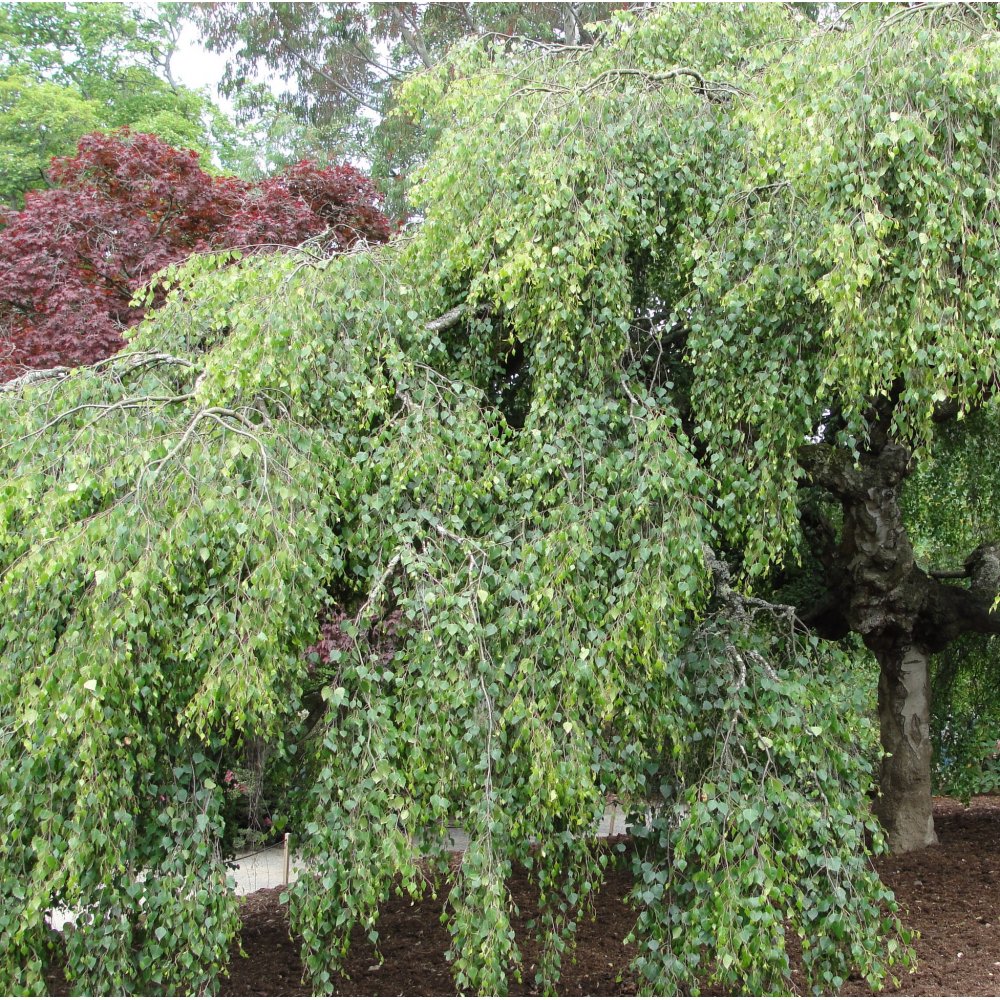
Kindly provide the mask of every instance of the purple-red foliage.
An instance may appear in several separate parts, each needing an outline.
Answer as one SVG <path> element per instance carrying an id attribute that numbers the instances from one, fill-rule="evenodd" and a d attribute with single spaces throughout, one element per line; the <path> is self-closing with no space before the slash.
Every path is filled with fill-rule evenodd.
<path id="1" fill-rule="evenodd" d="M 320 640 L 305 651 L 310 661 L 310 672 L 315 672 L 315 664 L 331 665 L 339 654 L 350 653 L 355 649 L 354 632 L 344 629 L 354 624 L 354 618 L 339 606 L 327 610 L 320 620 Z M 376 662 L 384 666 L 388 664 L 400 647 L 400 631 L 402 627 L 402 612 L 395 608 L 369 630 L 367 638 Z"/>
<path id="2" fill-rule="evenodd" d="M 240 247 L 249 250 L 293 245 L 325 232 L 335 249 L 347 249 L 360 240 L 384 242 L 393 229 L 379 207 L 379 194 L 366 176 L 349 165 L 322 168 L 306 160 L 259 184 L 210 175 L 200 167 L 198 153 L 172 148 L 154 136 L 122 130 L 111 135 L 96 133 L 81 138 L 76 156 L 52 160 L 53 189 L 27 193 L 23 211 L 0 212 L 0 383 L 30 369 L 93 364 L 123 347 L 122 331 L 140 321 L 144 312 L 128 305 L 134 293 L 160 268 L 182 261 L 194 252 Z"/>

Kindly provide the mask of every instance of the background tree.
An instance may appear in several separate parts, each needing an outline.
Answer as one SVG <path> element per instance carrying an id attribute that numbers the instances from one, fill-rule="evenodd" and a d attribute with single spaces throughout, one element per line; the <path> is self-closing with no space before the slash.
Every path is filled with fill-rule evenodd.
<path id="1" fill-rule="evenodd" d="M 321 165 L 327 165 L 345 158 L 337 152 L 338 147 L 330 145 L 322 130 L 314 127 L 293 108 L 276 97 L 268 86 L 261 84 L 253 85 L 248 83 L 232 96 L 233 113 L 239 124 L 236 128 L 238 137 L 229 150 L 226 162 L 236 175 L 252 180 L 267 177 L 294 163 L 307 159 Z"/>
<path id="2" fill-rule="evenodd" d="M 182 5 L 203 31 L 206 44 L 230 59 L 221 89 L 232 97 L 246 93 L 247 84 L 265 67 L 288 83 L 279 101 L 298 121 L 309 124 L 303 140 L 310 144 L 297 154 L 314 156 L 313 145 L 325 146 L 334 157 L 359 156 L 371 164 L 372 173 L 398 213 L 405 213 L 406 177 L 429 149 L 428 138 L 396 103 L 395 91 L 409 72 L 434 66 L 457 40 L 491 35 L 503 37 L 508 48 L 532 41 L 573 45 L 592 40 L 585 24 L 607 18 L 613 10 L 644 5 L 616 3 L 315 3 L 220 3 Z M 244 98 L 244 124 L 256 117 L 255 108 Z M 261 91 L 265 113 L 271 100 L 269 92 Z"/>
<path id="3" fill-rule="evenodd" d="M 70 152 L 81 136 L 96 129 L 101 123 L 98 108 L 72 89 L 52 83 L 31 81 L 30 77 L 7 75 L 0 82 L 0 177 L 0 199 L 8 205 L 22 205 L 24 192 L 49 185 L 47 170 L 52 157 Z"/>
<path id="4" fill-rule="evenodd" d="M 872 734 L 858 667 L 877 664 L 883 738 L 895 752 L 881 772 L 881 813 L 896 848 L 929 839 L 927 659 L 950 640 L 996 630 L 991 508 L 977 507 L 975 548 L 949 526 L 964 516 L 913 478 L 975 455 L 996 428 L 996 101 L 1000 37 L 989 9 L 936 7 L 853 13 L 832 31 L 780 5 L 661 6 L 641 16 L 617 15 L 584 47 L 466 43 L 407 83 L 398 97 L 434 145 L 411 190 L 423 222 L 389 246 L 318 261 L 302 252 L 239 262 L 198 258 L 164 277 L 171 290 L 125 351 L 92 368 L 24 377 L 0 393 L 6 439 L 0 460 L 0 793 L 11 833 L 0 845 L 0 986 L 41 990 L 44 963 L 60 951 L 75 989 L 169 992 L 216 986 L 237 922 L 219 850 L 225 834 L 224 762 L 261 737 L 291 758 L 304 684 L 322 680 L 326 715 L 307 753 L 295 816 L 310 870 L 289 893 L 312 985 L 329 991 L 355 928 L 370 931 L 389 892 L 421 892 L 427 872 L 448 874 L 447 825 L 464 826 L 471 842 L 446 890 L 458 988 L 500 994 L 522 968 L 505 879 L 516 863 L 530 868 L 540 894 L 538 981 L 549 990 L 606 863 L 632 864 L 636 879 L 636 968 L 651 991 L 784 991 L 790 974 L 788 934 L 800 940 L 804 973 L 817 990 L 835 991 L 854 970 L 875 986 L 912 957 L 892 899 L 870 866 L 884 836 L 870 815 Z M 611 862 L 590 836 L 613 791 L 629 808 L 633 847 Z M 93 909 L 63 941 L 48 933 L 43 914 L 54 903 Z M 340 629 L 317 663 L 305 660 L 324 610 Z"/>
<path id="5" fill-rule="evenodd" d="M 178 11 L 164 4 L 150 18 L 133 5 L 109 3 L 5 3 L 0 4 L 0 202 L 20 208 L 25 191 L 49 185 L 48 167 L 51 157 L 72 154 L 80 137 L 98 128 L 108 131 L 127 126 L 138 132 L 153 133 L 170 145 L 196 149 L 208 163 L 213 152 L 225 167 L 239 162 L 241 149 L 235 128 L 206 96 L 174 82 L 170 64 L 178 39 Z"/>
<path id="6" fill-rule="evenodd" d="M 122 132 L 109 136 L 97 133 L 81 138 L 77 155 L 55 161 L 50 168 L 54 189 L 28 193 L 24 210 L 0 216 L 0 282 L 0 382 L 29 369 L 87 364 L 104 358 L 123 347 L 126 329 L 137 324 L 146 311 L 131 300 L 158 270 L 181 262 L 194 253 L 235 247 L 252 253 L 257 247 L 293 246 L 320 235 L 334 251 L 346 250 L 361 240 L 384 241 L 390 233 L 377 194 L 369 180 L 349 165 L 321 169 L 307 162 L 292 165 L 280 175 L 253 185 L 235 178 L 214 177 L 202 170 L 197 152 L 173 149 L 154 136 Z M 148 304 L 163 302 L 162 292 Z"/>

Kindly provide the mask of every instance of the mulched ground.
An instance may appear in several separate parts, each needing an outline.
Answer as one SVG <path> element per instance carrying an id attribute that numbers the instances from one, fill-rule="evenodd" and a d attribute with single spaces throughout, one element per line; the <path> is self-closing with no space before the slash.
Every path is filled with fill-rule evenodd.
<path id="1" fill-rule="evenodd" d="M 920 851 L 881 859 L 878 868 L 886 884 L 892 888 L 905 913 L 907 923 L 922 935 L 917 943 L 918 971 L 904 978 L 898 989 L 883 990 L 883 995 L 907 996 L 962 995 L 997 996 L 1000 992 L 1000 802 L 999 796 L 975 798 L 966 810 L 957 800 L 935 800 L 935 824 L 940 844 Z M 871 995 L 863 984 L 849 983 L 845 995 Z"/>
<path id="2" fill-rule="evenodd" d="M 882 879 L 894 890 L 910 926 L 919 931 L 917 973 L 906 975 L 898 988 L 885 990 L 883 995 L 999 995 L 1000 985 L 1000 795 L 975 799 L 967 810 L 954 800 L 936 800 L 935 817 L 940 844 L 922 851 L 879 860 Z M 385 905 L 378 927 L 383 961 L 379 965 L 371 945 L 359 934 L 346 960 L 349 979 L 341 984 L 340 993 L 359 996 L 453 995 L 456 990 L 444 954 L 449 940 L 440 920 L 441 896 L 416 902 L 395 898 Z M 276 889 L 256 892 L 242 900 L 244 957 L 235 954 L 224 996 L 309 996 L 302 984 L 298 942 L 290 936 L 287 914 Z M 634 995 L 637 986 L 628 966 L 634 953 L 622 944 L 636 917 L 624 900 L 632 884 L 629 871 L 611 870 L 598 898 L 595 922 L 585 922 L 579 930 L 575 961 L 564 968 L 560 995 Z M 532 915 L 532 895 L 526 879 L 515 877 L 510 888 L 521 912 L 520 925 Z M 857 996 L 871 995 L 863 981 L 848 981 L 842 994 Z M 528 952 L 522 990 L 533 991 L 533 955 Z M 54 992 L 62 984 L 52 980 Z"/>

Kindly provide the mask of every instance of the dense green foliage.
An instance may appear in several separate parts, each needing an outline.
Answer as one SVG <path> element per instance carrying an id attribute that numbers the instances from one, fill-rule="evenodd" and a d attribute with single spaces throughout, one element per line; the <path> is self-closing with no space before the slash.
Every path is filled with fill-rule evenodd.
<path id="1" fill-rule="evenodd" d="M 996 471 L 1000 464 L 1000 439 L 994 403 L 954 427 L 942 428 L 907 494 L 907 514 L 924 561 L 937 571 L 960 571 L 964 558 L 983 540 L 1000 538 L 998 482 Z M 969 636 L 936 657 L 932 687 L 935 743 L 935 783 L 939 793 L 966 798 L 1000 789 L 1000 762 L 996 756 L 1000 734 L 1000 666 L 996 637 Z"/>
<path id="2" fill-rule="evenodd" d="M 855 968 L 874 985 L 911 957 L 891 899 L 869 864 L 882 839 L 867 814 L 872 740 L 847 652 L 803 632 L 790 609 L 743 593 L 797 556 L 801 473 L 795 451 L 836 413 L 839 445 L 863 444 L 870 431 L 865 403 L 896 392 L 895 433 L 920 450 L 931 440 L 936 402 L 972 407 L 994 375 L 997 277 L 995 159 L 1000 36 L 974 13 L 937 11 L 868 17 L 828 32 L 778 6 L 663 7 L 642 18 L 618 17 L 588 49 L 468 46 L 408 85 L 405 101 L 435 146 L 413 189 L 425 221 L 390 247 L 324 261 L 307 252 L 241 262 L 202 257 L 159 278 L 174 289 L 120 357 L 0 394 L 0 420 L 10 431 L 0 458 L 0 799 L 9 833 L 0 849 L 0 988 L 42 991 L 42 964 L 60 946 L 43 922 L 47 906 L 93 907 L 66 939 L 67 972 L 75 989 L 164 992 L 214 986 L 236 921 L 219 851 L 227 796 L 219 775 L 247 740 L 265 738 L 290 756 L 318 618 L 328 605 L 348 610 L 350 643 L 322 669 L 327 712 L 295 818 L 312 871 L 290 893 L 312 983 L 326 990 L 355 925 L 371 930 L 381 899 L 446 869 L 445 826 L 458 823 L 471 834 L 447 909 L 458 985 L 469 992 L 504 992 L 519 969 L 504 878 L 515 863 L 531 867 L 543 897 L 541 982 L 550 989 L 605 862 L 589 835 L 612 792 L 635 813 L 639 967 L 650 991 L 693 990 L 701 977 L 720 990 L 787 990 L 787 929 L 799 937 L 812 986 L 829 991 Z M 388 613 L 401 615 L 395 656 L 375 655 L 374 634 Z"/>
<path id="3" fill-rule="evenodd" d="M 1000 787 L 1000 747 L 997 742 L 1000 731 L 1000 695 L 997 683 L 997 641 L 977 637 L 968 639 L 937 657 L 933 681 L 935 754 L 934 777 L 937 794 L 954 796 L 967 802 L 974 795 L 995 793 Z"/>

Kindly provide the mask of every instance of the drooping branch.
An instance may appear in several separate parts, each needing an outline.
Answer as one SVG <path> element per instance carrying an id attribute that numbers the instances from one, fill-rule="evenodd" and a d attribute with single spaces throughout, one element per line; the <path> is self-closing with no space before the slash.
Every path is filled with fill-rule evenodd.
<path id="1" fill-rule="evenodd" d="M 122 352 L 84 367 L 92 371 L 96 371 L 108 368 L 122 368 L 124 373 L 130 373 L 147 366 L 168 365 L 190 368 L 195 366 L 191 360 L 160 352 L 135 351 L 133 352 Z M 17 392 L 28 386 L 39 382 L 65 378 L 73 370 L 68 367 L 59 366 L 47 369 L 35 369 L 0 385 L 0 393 Z"/>
<path id="2" fill-rule="evenodd" d="M 731 95 L 745 93 L 740 88 L 724 82 L 709 80 L 699 71 L 692 67 L 682 66 L 671 70 L 660 72 L 652 72 L 630 67 L 619 67 L 605 71 L 597 76 L 585 87 L 580 90 L 581 95 L 596 89 L 605 82 L 619 78 L 632 77 L 650 85 L 659 85 L 668 81 L 685 77 L 692 79 L 696 82 L 698 91 L 707 95 L 713 92 Z"/>
<path id="3" fill-rule="evenodd" d="M 460 303 L 433 319 L 425 323 L 425 330 L 435 333 L 443 332 L 458 326 L 461 321 L 471 315 L 481 319 L 490 315 L 494 310 L 486 303 L 481 303 L 472 311 L 466 303 Z M 651 312 L 647 315 L 639 316 L 633 321 L 632 328 L 648 333 L 667 320 L 675 318 L 675 311 L 670 308 Z M 678 323 L 660 338 L 660 344 L 664 347 L 678 343 L 687 335 L 688 329 Z"/>
<path id="4" fill-rule="evenodd" d="M 735 85 L 722 81 L 710 80 L 694 67 L 682 66 L 660 72 L 654 72 L 631 67 L 617 67 L 600 73 L 582 87 L 569 87 L 556 84 L 550 81 L 535 84 L 525 88 L 524 93 L 557 93 L 582 97 L 613 81 L 624 78 L 632 78 L 637 80 L 648 88 L 656 88 L 669 81 L 687 78 L 694 81 L 694 91 L 708 99 L 729 99 L 738 95 L 745 95 L 745 91 Z"/>
<path id="5" fill-rule="evenodd" d="M 440 316 L 426 323 L 425 327 L 429 332 L 438 333 L 446 331 L 458 325 L 469 309 L 465 303 L 457 305 Z"/>
<path id="6" fill-rule="evenodd" d="M 61 366 L 49 369 L 39 369 L 30 371 L 25 374 L 0 385 L 0 393 L 18 392 L 29 385 L 39 382 L 64 377 L 71 369 Z"/>
<path id="7" fill-rule="evenodd" d="M 470 310 L 467 304 L 461 303 L 425 324 L 425 329 L 433 333 L 441 333 L 458 326 L 460 322 L 470 314 Z M 481 318 L 490 315 L 491 309 L 487 304 L 481 304 L 471 312 L 471 315 Z"/>
<path id="8" fill-rule="evenodd" d="M 731 573 L 727 564 L 715 554 L 714 550 L 705 547 L 705 563 L 711 574 L 716 601 L 730 612 L 738 620 L 748 623 L 756 612 L 763 611 L 775 618 L 784 620 L 788 627 L 790 633 L 799 630 L 801 623 L 797 615 L 797 609 L 792 605 L 768 601 L 763 599 L 742 594 L 734 589 L 731 584 Z"/>

